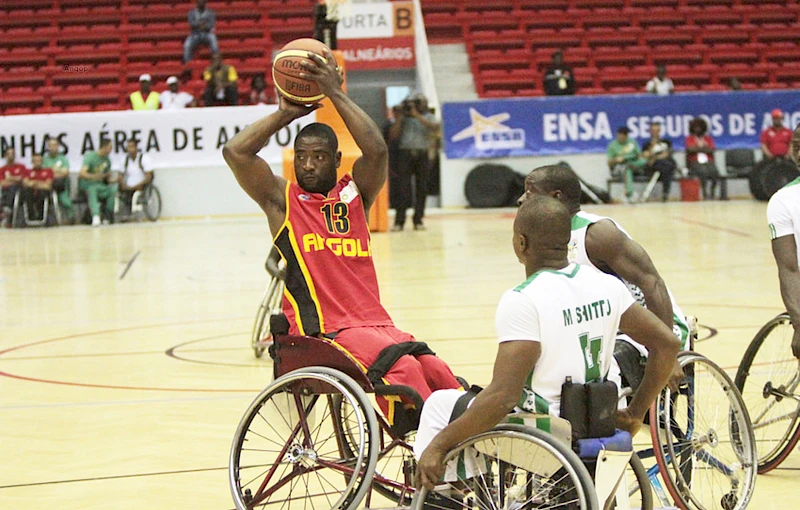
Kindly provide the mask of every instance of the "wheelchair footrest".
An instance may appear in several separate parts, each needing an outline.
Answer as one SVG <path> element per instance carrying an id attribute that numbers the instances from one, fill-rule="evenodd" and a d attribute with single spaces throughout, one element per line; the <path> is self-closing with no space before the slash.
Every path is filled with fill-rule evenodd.
<path id="1" fill-rule="evenodd" d="M 624 452 L 629 452 L 633 450 L 632 440 L 632 436 L 629 432 L 618 429 L 613 436 L 605 438 L 594 438 L 577 440 L 576 449 L 578 454 L 581 459 L 596 459 L 601 450 Z"/>

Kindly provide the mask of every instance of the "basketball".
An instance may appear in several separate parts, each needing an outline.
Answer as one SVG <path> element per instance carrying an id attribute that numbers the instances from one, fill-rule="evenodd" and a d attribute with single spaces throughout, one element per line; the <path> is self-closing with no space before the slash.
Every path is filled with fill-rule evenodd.
<path id="1" fill-rule="evenodd" d="M 273 79 L 276 89 L 282 96 L 291 101 L 299 104 L 308 105 L 313 104 L 323 99 L 325 95 L 321 93 L 316 82 L 302 78 L 298 75 L 304 71 L 300 63 L 309 60 L 307 56 L 309 52 L 317 54 L 325 60 L 322 52 L 328 48 L 325 44 L 315 39 L 307 38 L 302 38 L 287 43 L 274 58 L 272 69 Z"/>

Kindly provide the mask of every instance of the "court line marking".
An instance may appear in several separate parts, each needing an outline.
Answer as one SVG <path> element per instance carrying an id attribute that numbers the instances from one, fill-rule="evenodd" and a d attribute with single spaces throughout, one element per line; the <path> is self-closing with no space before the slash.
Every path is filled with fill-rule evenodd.
<path id="1" fill-rule="evenodd" d="M 251 398 L 250 396 L 242 395 L 240 396 L 227 396 L 184 398 L 158 399 L 147 399 L 89 402 L 54 403 L 46 404 L 12 405 L 0 406 L 0 410 L 17 410 L 34 409 L 57 408 L 92 407 L 134 405 L 167 403 L 168 404 L 188 402 L 201 402 L 225 400 L 234 400 L 238 399 Z"/>
<path id="2" fill-rule="evenodd" d="M 728 233 L 736 235 L 742 237 L 753 238 L 752 234 L 738 230 L 719 226 L 686 218 L 680 217 L 675 218 L 676 219 L 681 222 L 698 226 L 710 229 L 715 231 L 719 231 Z"/>
<path id="3" fill-rule="evenodd" d="M 138 250 L 128 262 L 125 268 L 119 278 L 119 280 L 122 280 L 128 272 L 134 262 L 138 257 L 142 250 Z"/>
<path id="4" fill-rule="evenodd" d="M 82 482 L 100 481 L 120 479 L 140 477 L 145 477 L 169 475 L 205 472 L 212 471 L 228 470 L 227 465 L 226 467 L 190 469 L 156 472 L 127 474 L 123 475 L 114 475 L 98 477 L 82 478 L 26 483 L 0 486 L 0 489 L 18 488 L 25 487 L 51 485 L 58 484 Z"/>

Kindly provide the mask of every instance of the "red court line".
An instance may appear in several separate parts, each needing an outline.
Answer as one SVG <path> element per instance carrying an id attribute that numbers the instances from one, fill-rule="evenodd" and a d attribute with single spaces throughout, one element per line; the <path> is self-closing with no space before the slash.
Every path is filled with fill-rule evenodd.
<path id="1" fill-rule="evenodd" d="M 707 228 L 712 230 L 724 232 L 736 235 L 742 237 L 752 238 L 753 236 L 749 233 L 723 227 L 698 221 L 685 218 L 676 218 L 678 221 Z"/>

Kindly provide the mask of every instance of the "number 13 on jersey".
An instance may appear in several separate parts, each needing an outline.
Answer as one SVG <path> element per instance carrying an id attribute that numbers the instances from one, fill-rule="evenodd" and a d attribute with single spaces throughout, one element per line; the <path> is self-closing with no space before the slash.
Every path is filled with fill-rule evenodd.
<path id="1" fill-rule="evenodd" d="M 329 233 L 342 235 L 347 234 L 350 230 L 350 222 L 348 216 L 349 212 L 348 205 L 344 202 L 337 202 L 333 203 L 326 203 L 320 209 L 325 219 L 327 229 Z"/>

